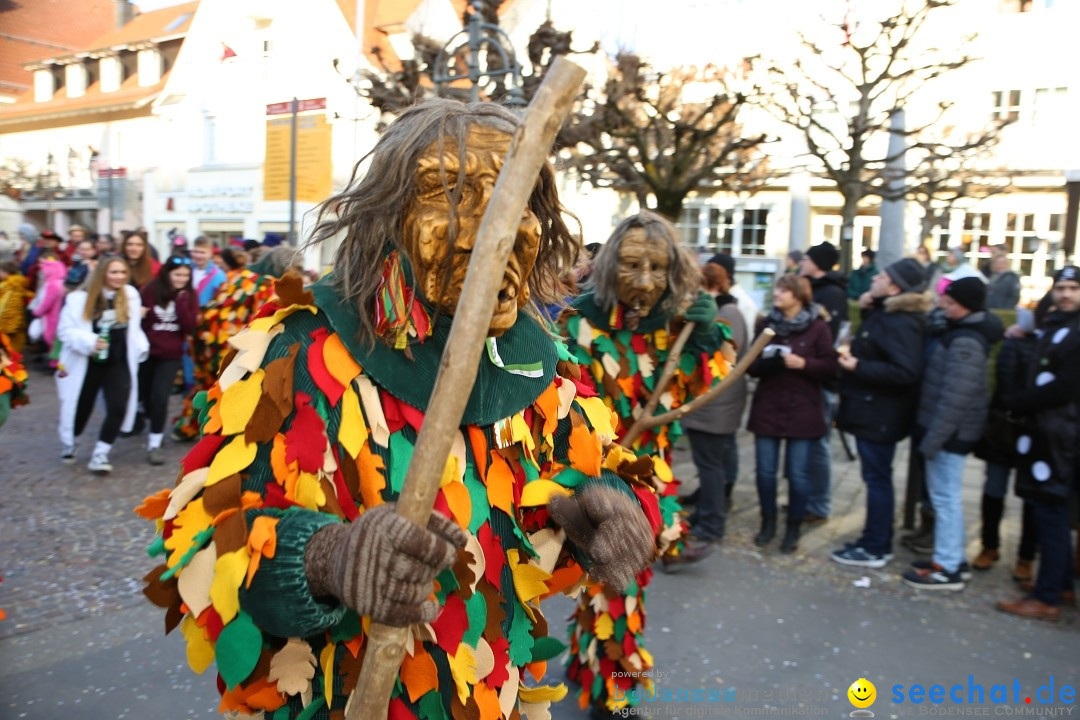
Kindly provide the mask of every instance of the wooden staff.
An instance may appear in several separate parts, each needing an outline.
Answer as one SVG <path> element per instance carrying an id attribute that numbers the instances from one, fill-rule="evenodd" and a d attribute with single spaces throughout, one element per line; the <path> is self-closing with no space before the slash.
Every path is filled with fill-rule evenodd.
<path id="1" fill-rule="evenodd" d="M 536 179 L 585 76 L 584 69 L 561 57 L 552 65 L 515 133 L 478 232 L 462 290 L 429 404 L 396 508 L 399 514 L 425 528 L 433 507 L 444 468 L 473 387 L 499 291 L 526 204 L 536 184 Z M 366 648 L 362 673 L 346 707 L 346 720 L 384 720 L 409 636 L 409 630 L 373 623 L 365 641 Z"/>
<path id="2" fill-rule="evenodd" d="M 697 410 L 725 392 L 747 371 L 749 367 L 776 334 L 767 327 L 751 346 L 744 356 L 721 382 L 690 402 L 668 412 L 655 416 L 647 415 L 643 412 L 626 436 L 619 440 L 619 444 L 629 448 L 641 433 L 650 429 L 676 421 Z M 665 366 L 666 376 L 668 365 L 672 365 L 672 358 L 675 347 Z"/>
<path id="3" fill-rule="evenodd" d="M 638 437 L 649 428 L 647 422 L 655 410 L 662 395 L 673 377 L 684 347 L 696 325 L 694 322 L 688 322 L 684 326 L 671 348 L 660 377 L 647 403 L 628 433 L 620 440 L 620 444 L 629 448 Z"/>

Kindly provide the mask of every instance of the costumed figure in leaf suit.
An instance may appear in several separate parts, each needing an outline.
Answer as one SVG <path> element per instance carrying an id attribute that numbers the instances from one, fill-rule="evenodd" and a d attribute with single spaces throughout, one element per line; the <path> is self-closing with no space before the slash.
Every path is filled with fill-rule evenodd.
<path id="1" fill-rule="evenodd" d="M 623 438 L 641 414 L 659 380 L 671 346 L 686 321 L 696 325 L 680 356 L 673 380 L 661 397 L 655 412 L 661 413 L 677 408 L 723 378 L 730 368 L 723 350 L 726 326 L 717 323 L 716 300 L 699 290 L 701 276 L 695 259 L 677 245 L 673 225 L 654 213 L 643 212 L 623 220 L 597 254 L 586 294 L 579 296 L 561 318 L 561 329 L 584 373 L 580 383 L 597 393 L 618 418 L 616 437 Z M 640 680 L 648 690 L 651 658 L 641 644 L 645 624 L 644 591 L 652 572 L 646 568 L 621 592 L 593 584 L 581 595 L 571 626 L 571 651 L 568 676 L 581 685 L 580 707 L 591 706 L 594 716 L 605 717 L 634 699 L 626 696 Z M 683 431 L 677 422 L 644 431 L 630 446 L 636 456 L 652 458 L 653 472 L 642 474 L 660 498 L 658 515 L 649 516 L 666 566 L 702 560 L 713 546 L 689 543 L 671 468 L 671 449 Z"/>
<path id="2" fill-rule="evenodd" d="M 438 99 L 412 107 L 392 123 L 368 157 L 367 173 L 325 204 L 312 242 L 343 236 L 331 273 L 305 292 L 293 276 L 278 282 L 277 296 L 230 344 L 219 379 L 206 396 L 202 438 L 186 456 L 175 487 L 148 498 L 138 512 L 157 521 L 160 534 L 150 550 L 164 560 L 146 576 L 148 597 L 167 610 L 167 630 L 180 626 L 195 671 L 216 664 L 222 711 L 263 712 L 267 718 L 340 718 L 365 662 L 366 630 L 372 621 L 410 628 L 410 641 L 388 709 L 389 717 L 434 719 L 547 717 L 548 704 L 565 696 L 565 686 L 537 686 L 549 661 L 566 647 L 550 635 L 538 601 L 592 579 L 623 588 L 656 554 L 646 512 L 658 513 L 657 501 L 640 481 L 633 455 L 612 443 L 614 418 L 599 398 L 580 394 L 570 356 L 535 318 L 532 302 L 552 302 L 541 293 L 579 250 L 563 221 L 552 169 L 545 165 L 523 213 L 478 372 L 427 528 L 411 524 L 394 511 L 428 405 L 478 229 L 518 120 L 504 107 Z"/>
<path id="3" fill-rule="evenodd" d="M 14 350 L 6 334 L 0 333 L 0 426 L 3 426 L 14 407 L 29 404 L 29 399 L 26 389 L 28 375 L 22 360 L 22 355 Z"/>
<path id="4" fill-rule="evenodd" d="M 197 404 L 196 399 L 202 393 L 210 389 L 217 378 L 221 361 L 229 350 L 228 341 L 241 330 L 274 295 L 274 281 L 293 266 L 298 257 L 294 249 L 280 245 L 255 263 L 244 269 L 230 273 L 227 280 L 217 290 L 213 302 L 202 311 L 192 350 L 194 357 L 194 385 L 185 400 L 183 409 L 175 424 L 173 432 L 175 439 L 192 440 L 198 436 L 200 424 L 200 412 L 206 408 Z"/>

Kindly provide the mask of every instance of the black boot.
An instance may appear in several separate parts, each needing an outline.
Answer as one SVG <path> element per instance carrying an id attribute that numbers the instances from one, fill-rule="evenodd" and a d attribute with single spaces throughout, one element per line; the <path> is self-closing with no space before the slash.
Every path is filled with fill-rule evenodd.
<path id="1" fill-rule="evenodd" d="M 786 525 L 785 533 L 780 546 L 781 553 L 788 554 L 795 552 L 797 550 L 801 523 L 797 521 L 789 521 Z"/>
<path id="2" fill-rule="evenodd" d="M 926 502 L 921 504 L 920 513 L 920 522 L 918 527 L 915 531 L 905 534 L 901 539 L 901 544 L 911 549 L 919 551 L 928 547 L 932 548 L 934 543 L 934 539 L 935 516 L 932 507 Z"/>
<path id="3" fill-rule="evenodd" d="M 982 523 L 981 534 L 982 544 L 984 548 L 996 549 L 1000 547 L 999 529 L 1004 513 L 1005 499 L 992 497 L 983 493 L 981 500 L 981 517 Z"/>
<path id="4" fill-rule="evenodd" d="M 770 542 L 775 537 L 776 531 L 776 514 L 768 515 L 762 514 L 761 529 L 754 539 L 755 546 L 763 546 Z"/>

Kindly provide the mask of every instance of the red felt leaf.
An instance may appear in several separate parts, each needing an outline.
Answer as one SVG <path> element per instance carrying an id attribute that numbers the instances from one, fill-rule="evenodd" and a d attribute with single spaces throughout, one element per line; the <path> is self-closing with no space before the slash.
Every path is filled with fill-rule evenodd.
<path id="1" fill-rule="evenodd" d="M 329 328 L 321 327 L 309 334 L 313 340 L 312 344 L 308 346 L 307 353 L 308 370 L 312 379 L 327 398 L 331 407 L 336 406 L 344 392 L 345 388 L 330 372 L 326 366 L 323 353 L 325 344 L 329 335 Z"/>
<path id="2" fill-rule="evenodd" d="M 625 657 L 629 657 L 637 651 L 636 639 L 634 633 L 628 631 L 624 636 L 622 640 L 622 644 L 624 655 Z"/>
<path id="3" fill-rule="evenodd" d="M 625 602 L 623 596 L 618 596 L 613 598 L 608 598 L 608 612 L 611 616 L 613 620 L 616 620 L 625 613 Z"/>
<path id="4" fill-rule="evenodd" d="M 505 637 L 501 637 L 493 642 L 489 643 L 494 656 L 494 670 L 485 678 L 485 682 L 492 688 L 497 688 L 509 680 L 509 674 L 507 668 L 509 659 L 508 657 L 509 643 Z"/>
<path id="5" fill-rule="evenodd" d="M 195 470 L 208 467 L 226 437 L 219 435 L 206 435 L 186 454 L 182 461 L 183 471 L 185 475 Z"/>
<path id="6" fill-rule="evenodd" d="M 613 674 L 617 668 L 614 662 L 606 657 L 601 658 L 599 662 L 599 671 L 601 675 L 606 678 L 612 677 Z M 624 673 L 620 673 L 621 676 Z"/>
<path id="7" fill-rule="evenodd" d="M 317 411 L 310 404 L 311 397 L 299 391 L 296 396 L 294 420 L 290 429 L 285 433 L 286 441 L 286 463 L 297 461 L 301 471 L 315 474 L 323 465 L 323 458 L 327 443 L 324 432 L 325 426 Z"/>
<path id="8" fill-rule="evenodd" d="M 703 376 L 703 381 L 706 387 L 710 386 L 714 378 L 709 364 L 710 356 L 705 353 L 701 353 L 700 356 L 699 366 Z"/>
<path id="9" fill-rule="evenodd" d="M 424 413 L 408 404 L 400 400 L 398 406 L 404 421 L 418 433 L 423 422 L 424 418 Z"/>
<path id="10" fill-rule="evenodd" d="M 400 403 L 397 398 L 385 391 L 379 391 L 384 416 L 391 435 L 401 430 L 406 424 Z"/>
<path id="11" fill-rule="evenodd" d="M 356 504 L 351 495 L 343 473 L 341 469 L 342 465 L 336 448 L 332 448 L 338 467 L 333 476 L 333 482 L 338 503 L 346 517 L 351 521 L 356 520 L 359 516 Z M 351 463 L 351 458 L 346 460 Z"/>
<path id="12" fill-rule="evenodd" d="M 597 394 L 592 384 L 583 377 L 579 379 L 570 378 L 576 387 L 578 396 L 584 398 L 595 397 Z"/>
<path id="13" fill-rule="evenodd" d="M 659 534 L 662 523 L 658 500 L 654 494 L 646 488 L 634 485 L 632 488 L 639 501 L 652 529 L 654 535 Z"/>
<path id="14" fill-rule="evenodd" d="M 428 316 L 419 301 L 414 300 L 411 304 L 411 317 L 421 344 L 427 338 L 430 331 L 430 325 Z"/>
<path id="15" fill-rule="evenodd" d="M 197 620 L 197 624 L 204 627 L 210 640 L 215 642 L 224 628 L 224 624 L 220 615 L 212 606 L 208 606 L 203 612 Z"/>
<path id="16" fill-rule="evenodd" d="M 409 710 L 407 704 L 399 698 L 393 698 L 390 703 L 388 710 L 388 720 L 416 720 L 416 716 Z"/>
<path id="17" fill-rule="evenodd" d="M 489 583 L 495 588 L 501 590 L 501 579 L 502 569 L 506 561 L 500 538 L 494 533 L 489 523 L 484 523 L 480 528 L 477 536 L 484 553 L 486 566 L 484 574 Z"/>
<path id="18" fill-rule="evenodd" d="M 435 631 L 438 645 L 449 655 L 455 655 L 460 644 L 463 636 L 468 627 L 468 617 L 464 601 L 457 595 L 449 595 L 436 620 L 432 623 L 432 627 Z"/>
<path id="19" fill-rule="evenodd" d="M 298 504 L 286 498 L 284 488 L 280 485 L 276 483 L 268 483 L 265 487 L 264 492 L 263 507 L 272 508 L 287 509 L 291 507 L 299 507 Z"/>
<path id="20" fill-rule="evenodd" d="M 433 508 L 433 510 L 437 511 L 449 519 L 453 519 L 453 515 L 448 502 L 442 489 L 438 491 Z"/>
<path id="21" fill-rule="evenodd" d="M 643 335 L 634 333 L 631 337 L 631 347 L 634 352 L 638 354 L 643 354 L 647 352 L 647 346 Z"/>

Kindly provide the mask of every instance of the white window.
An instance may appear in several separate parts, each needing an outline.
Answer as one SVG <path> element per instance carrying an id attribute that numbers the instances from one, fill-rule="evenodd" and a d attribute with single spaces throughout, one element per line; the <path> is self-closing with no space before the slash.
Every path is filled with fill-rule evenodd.
<path id="1" fill-rule="evenodd" d="M 691 205 L 683 209 L 677 228 L 685 245 L 701 253 L 725 252 L 734 255 L 757 255 L 762 256 L 766 254 L 765 239 L 769 209 L 748 209 L 741 207 L 724 208 L 705 205 Z"/>
<path id="2" fill-rule="evenodd" d="M 105 93 L 114 92 L 119 90 L 123 81 L 123 74 L 122 65 L 119 57 L 115 56 L 106 56 L 99 59 L 99 66 L 101 91 Z"/>
<path id="3" fill-rule="evenodd" d="M 964 214 L 963 231 L 961 238 L 961 244 L 972 265 L 977 266 L 982 258 L 989 257 L 990 233 L 990 213 L 973 213 L 969 212 Z"/>
<path id="4" fill-rule="evenodd" d="M 67 96 L 71 98 L 78 98 L 85 94 L 87 86 L 87 71 L 85 67 L 82 63 L 72 63 L 65 66 L 65 83 Z"/>
<path id="5" fill-rule="evenodd" d="M 149 86 L 157 84 L 161 79 L 163 68 L 163 61 L 160 52 L 155 48 L 140 50 L 138 53 L 138 84 L 141 86 Z"/>
<path id="6" fill-rule="evenodd" d="M 994 120 L 1015 122 L 1019 117 L 1021 97 L 1021 90 L 992 91 L 992 106 L 991 115 Z"/>
<path id="7" fill-rule="evenodd" d="M 1038 125 L 1053 125 L 1062 124 L 1066 116 L 1067 87 L 1057 87 L 1055 88 L 1039 88 L 1035 90 L 1032 114 L 1032 123 Z"/>
<path id="8" fill-rule="evenodd" d="M 56 89 L 55 78 L 51 68 L 38 69 L 34 73 L 34 96 L 35 102 L 47 102 L 52 99 Z"/>

